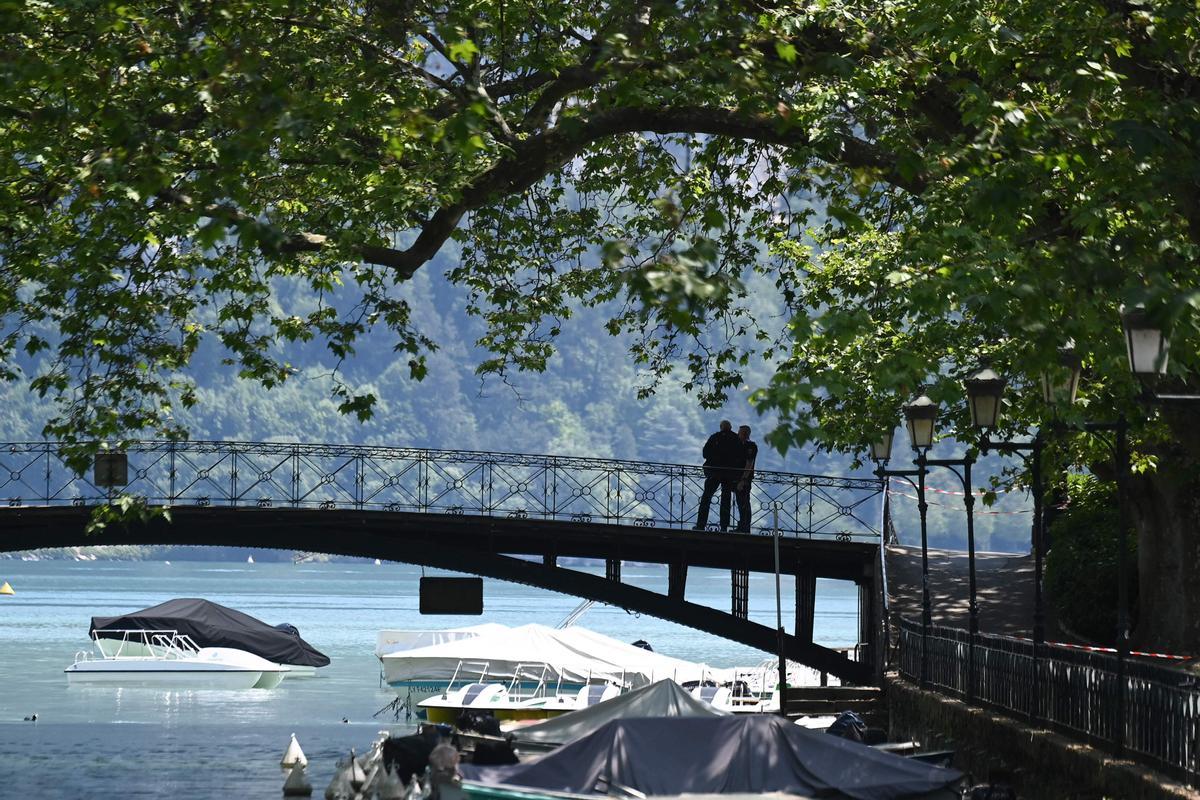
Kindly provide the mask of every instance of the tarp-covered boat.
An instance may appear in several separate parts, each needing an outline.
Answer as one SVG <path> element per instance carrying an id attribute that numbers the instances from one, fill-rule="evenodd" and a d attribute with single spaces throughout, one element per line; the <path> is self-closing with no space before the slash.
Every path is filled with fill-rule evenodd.
<path id="1" fill-rule="evenodd" d="M 497 767 L 461 766 L 464 778 L 489 786 L 508 786 L 589 794 L 607 794 L 611 789 L 628 787 L 646 795 L 783 792 L 805 796 L 859 800 L 939 800 L 959 797 L 952 787 L 963 778 L 960 772 L 904 758 L 834 736 L 811 731 L 772 715 L 613 720 L 587 735 L 529 763 Z"/>
<path id="2" fill-rule="evenodd" d="M 138 611 L 111 617 L 92 617 L 89 634 L 98 640 L 122 638 L 123 633 L 131 630 L 174 631 L 189 637 L 201 648 L 214 647 L 233 648 L 251 653 L 274 663 L 304 667 L 322 667 L 331 663 L 329 658 L 306 642 L 291 625 L 274 627 L 247 614 L 204 599 L 180 598 Z"/>
<path id="3" fill-rule="evenodd" d="M 665 679 L 575 712 L 532 725 L 527 725 L 513 730 L 517 747 L 531 749 L 548 749 L 580 738 L 597 730 L 613 720 L 638 718 L 697 717 L 708 718 L 726 716 L 726 712 L 719 710 L 695 697 L 672 680 Z"/>

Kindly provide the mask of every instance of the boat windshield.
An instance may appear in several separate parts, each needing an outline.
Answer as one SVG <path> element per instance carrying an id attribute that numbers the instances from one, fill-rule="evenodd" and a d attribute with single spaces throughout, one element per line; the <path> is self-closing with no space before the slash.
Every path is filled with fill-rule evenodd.
<path id="1" fill-rule="evenodd" d="M 201 650 L 191 637 L 174 630 L 119 629 L 101 629 L 92 632 L 92 637 L 97 647 L 106 659 L 150 658 L 163 660 L 193 657 Z"/>

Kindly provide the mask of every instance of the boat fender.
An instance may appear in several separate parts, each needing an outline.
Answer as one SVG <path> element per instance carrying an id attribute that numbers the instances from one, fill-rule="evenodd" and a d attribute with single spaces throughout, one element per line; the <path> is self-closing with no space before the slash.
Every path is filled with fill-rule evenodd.
<path id="1" fill-rule="evenodd" d="M 366 778 L 359 790 L 359 795 L 364 798 L 368 798 L 372 796 L 379 779 L 379 776 L 382 771 L 380 765 L 376 764 L 366 769 Z"/>
<path id="2" fill-rule="evenodd" d="M 296 738 L 295 733 L 291 733 L 291 737 L 280 763 L 281 767 L 289 768 L 298 765 L 302 766 L 307 765 L 308 761 L 303 751 Z"/>
<path id="3" fill-rule="evenodd" d="M 405 786 L 393 770 L 387 768 L 380 771 L 372 785 L 377 800 L 403 800 L 405 796 Z"/>
<path id="4" fill-rule="evenodd" d="M 353 800 L 356 794 L 350 783 L 346 768 L 342 767 L 337 770 L 333 778 L 324 793 L 325 800 Z"/>
<path id="5" fill-rule="evenodd" d="M 362 787 L 366 780 L 366 775 L 354 749 L 350 750 L 350 760 L 347 769 L 348 779 L 355 792 L 359 791 Z"/>
<path id="6" fill-rule="evenodd" d="M 409 784 L 403 790 L 401 797 L 405 800 L 422 800 L 426 795 L 417 776 L 414 774 L 411 778 Z"/>
<path id="7" fill-rule="evenodd" d="M 282 789 L 283 797 L 306 797 L 311 796 L 313 787 L 306 774 L 306 769 L 304 763 L 296 763 L 285 780 Z"/>

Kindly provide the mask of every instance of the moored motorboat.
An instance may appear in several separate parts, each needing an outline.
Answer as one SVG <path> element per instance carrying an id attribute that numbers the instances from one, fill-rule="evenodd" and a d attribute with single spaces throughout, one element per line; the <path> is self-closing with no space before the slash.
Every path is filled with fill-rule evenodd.
<path id="1" fill-rule="evenodd" d="M 618 695 L 622 688 L 622 683 L 602 678 L 594 681 L 587 677 L 583 686 L 565 688 L 561 677 L 569 668 L 542 663 L 516 665 L 507 684 L 489 672 L 489 663 L 460 663 L 441 694 L 424 699 L 417 705 L 431 723 L 453 723 L 463 711 L 482 713 L 502 721 L 544 720 L 591 706 Z M 460 685 L 460 676 L 471 675 L 470 681 Z M 551 691 L 550 678 L 556 681 Z"/>
<path id="2" fill-rule="evenodd" d="M 230 648 L 246 652 L 288 668 L 282 674 L 290 677 L 311 677 L 317 669 L 329 664 L 329 658 L 301 638 L 295 626 L 285 623 L 273 626 L 242 612 L 204 599 L 194 598 L 179 598 L 145 609 L 111 617 L 92 617 L 90 633 L 104 654 L 109 655 L 119 649 L 124 656 L 151 655 L 143 649 L 139 654 L 138 648 L 144 643 L 118 633 L 127 630 L 164 631 L 171 630 L 186 636 L 200 648 Z"/>
<path id="3" fill-rule="evenodd" d="M 104 684 L 126 686 L 151 686 L 192 689 L 226 689 L 273 688 L 281 682 L 288 668 L 247 652 L 233 648 L 215 647 L 200 648 L 188 635 L 171 630 L 153 631 L 137 630 L 107 630 L 104 637 L 94 635 L 96 642 L 106 638 L 106 647 L 96 647 L 98 657 L 89 652 L 77 652 L 75 662 L 64 670 L 70 684 Z"/>
<path id="4" fill-rule="evenodd" d="M 518 666 L 535 661 L 550 665 L 547 684 L 562 685 L 559 694 L 572 695 L 588 684 L 614 683 L 633 689 L 666 677 L 680 682 L 715 677 L 722 681 L 730 680 L 723 671 L 646 650 L 576 626 L 560 630 L 531 624 L 513 628 L 500 626 L 428 632 L 381 632 L 376 652 L 383 668 L 385 682 L 414 708 L 424 699 L 445 692 L 448 680 L 452 690 L 477 681 L 459 668 L 465 663 L 487 663 L 490 677 L 505 684 L 513 680 Z M 536 687 L 525 682 L 520 688 L 525 695 Z"/>

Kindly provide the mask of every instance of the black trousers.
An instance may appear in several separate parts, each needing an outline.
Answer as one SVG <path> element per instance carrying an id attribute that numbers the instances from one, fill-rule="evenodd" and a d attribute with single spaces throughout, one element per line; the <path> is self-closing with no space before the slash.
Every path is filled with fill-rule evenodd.
<path id="1" fill-rule="evenodd" d="M 752 515 L 750 502 L 751 482 L 747 480 L 739 484 L 741 488 L 736 488 L 735 493 L 739 518 L 738 520 L 737 531 L 746 533 L 750 532 Z"/>
<path id="2" fill-rule="evenodd" d="M 720 529 L 724 531 L 728 530 L 730 523 L 731 499 L 736 487 L 737 470 L 711 469 L 706 471 L 706 479 L 700 503 L 696 526 L 698 530 L 706 527 L 712 499 L 718 488 L 721 490 L 720 501 Z"/>

